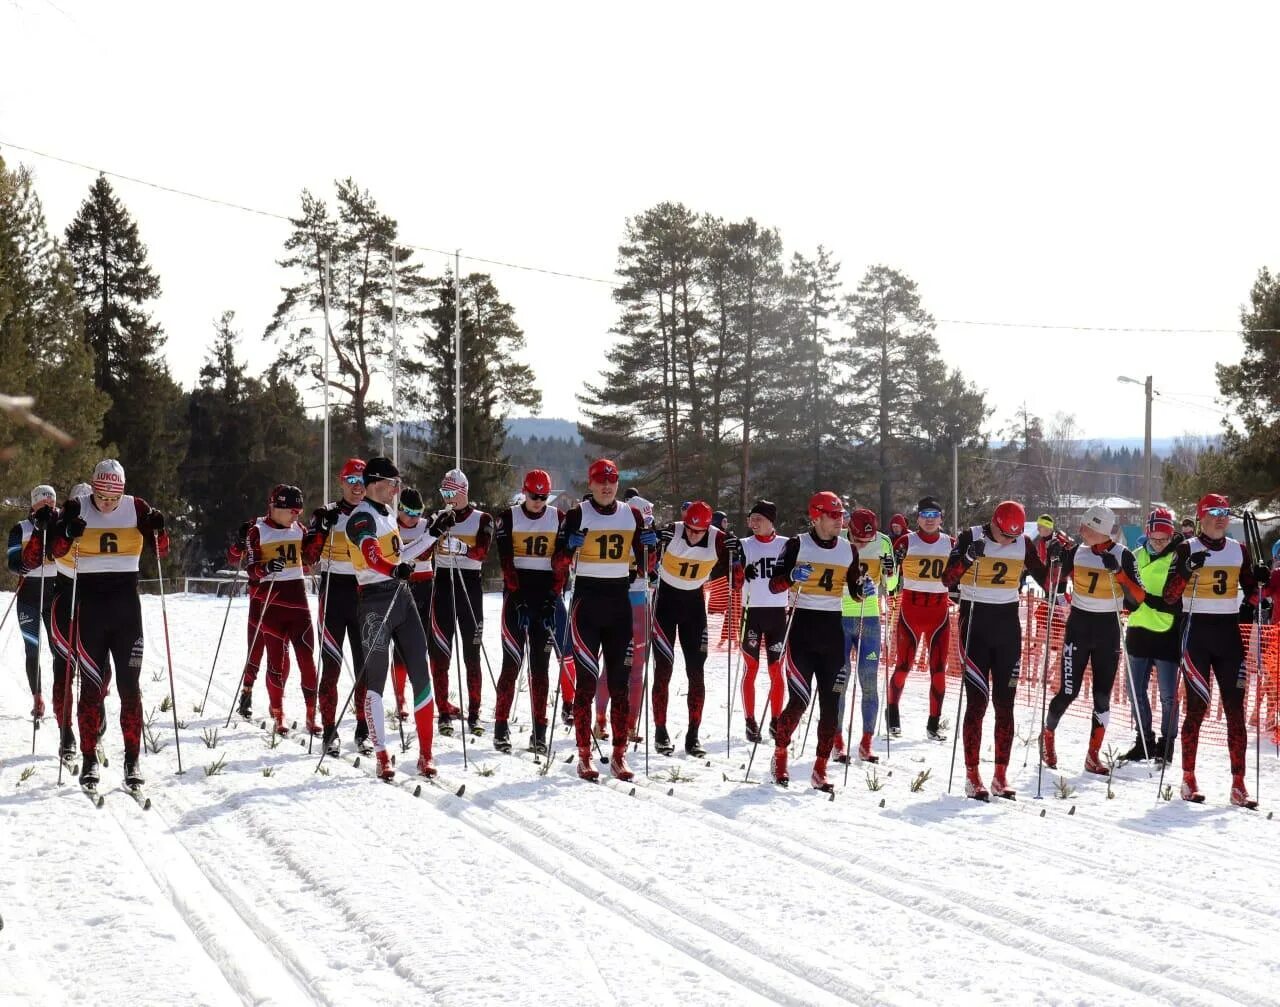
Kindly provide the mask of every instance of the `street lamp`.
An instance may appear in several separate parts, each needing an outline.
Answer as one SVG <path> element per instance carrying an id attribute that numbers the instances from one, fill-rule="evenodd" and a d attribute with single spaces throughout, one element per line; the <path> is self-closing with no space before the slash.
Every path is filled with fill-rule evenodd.
<path id="1" fill-rule="evenodd" d="M 1148 375 L 1144 381 L 1125 376 L 1117 376 L 1117 382 L 1129 383 L 1143 386 L 1145 391 L 1145 421 L 1144 444 L 1145 473 L 1143 502 L 1140 520 L 1144 521 L 1151 508 L 1152 499 L 1152 405 L 1153 393 L 1152 376 Z"/>

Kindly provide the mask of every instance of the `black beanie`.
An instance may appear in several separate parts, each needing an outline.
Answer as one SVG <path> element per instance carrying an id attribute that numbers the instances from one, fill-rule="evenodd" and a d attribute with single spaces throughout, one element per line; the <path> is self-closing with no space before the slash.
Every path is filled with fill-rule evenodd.
<path id="1" fill-rule="evenodd" d="M 759 514 L 767 519 L 770 523 L 776 524 L 777 518 L 777 509 L 776 504 L 765 499 L 758 499 L 750 510 L 749 514 Z"/>
<path id="2" fill-rule="evenodd" d="M 388 480 L 398 478 L 400 474 L 398 469 L 389 458 L 378 456 L 367 460 L 364 472 L 364 481 L 366 486 L 378 480 Z"/>
<path id="3" fill-rule="evenodd" d="M 920 499 L 917 505 L 917 513 L 921 511 L 930 509 L 943 510 L 941 503 L 935 498 L 931 496 L 927 496 Z"/>
<path id="4" fill-rule="evenodd" d="M 424 505 L 422 497 L 418 490 L 410 487 L 402 489 L 399 498 L 399 508 L 420 511 L 424 510 Z"/>

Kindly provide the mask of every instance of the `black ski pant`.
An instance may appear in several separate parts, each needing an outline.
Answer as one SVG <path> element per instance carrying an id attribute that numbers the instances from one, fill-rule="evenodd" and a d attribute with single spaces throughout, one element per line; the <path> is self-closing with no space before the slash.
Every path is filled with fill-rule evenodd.
<path id="1" fill-rule="evenodd" d="M 610 581 L 601 586 L 589 585 L 586 579 L 579 576 L 569 616 L 570 634 L 576 666 L 576 684 L 574 702 L 574 722 L 578 752 L 589 758 L 591 746 L 591 716 L 602 661 L 611 697 L 610 712 L 611 731 L 615 749 L 626 746 L 630 703 L 628 685 L 631 668 L 627 658 L 632 626 L 628 581 L 618 577 L 616 588 Z"/>
<path id="2" fill-rule="evenodd" d="M 1186 684 L 1186 709 L 1182 730 L 1183 772 L 1194 772 L 1201 725 L 1209 709 L 1211 697 L 1211 675 L 1217 679 L 1227 726 L 1229 760 L 1233 777 L 1243 775 L 1245 768 L 1247 737 L 1245 714 L 1247 673 L 1237 614 L 1195 614 L 1193 609 L 1189 619 L 1182 661 Z"/>
<path id="3" fill-rule="evenodd" d="M 358 587 L 355 575 L 325 573 L 321 580 L 320 609 L 323 615 L 322 634 L 322 650 L 319 703 L 324 728 L 335 728 L 338 703 L 338 684 L 340 676 L 344 641 L 349 639 L 352 652 L 353 672 L 356 678 L 355 691 L 355 705 L 358 725 L 364 723 L 365 678 L 360 674 L 366 660 L 358 616 Z"/>
<path id="4" fill-rule="evenodd" d="M 27 578 L 18 593 L 15 603 L 18 624 L 25 648 L 25 669 L 32 696 L 38 696 L 41 691 L 39 660 L 39 649 L 42 621 L 47 644 L 53 654 L 51 619 L 54 600 L 55 577 Z"/>
<path id="5" fill-rule="evenodd" d="M 959 626 L 964 673 L 966 707 L 963 722 L 965 767 L 976 768 L 979 764 L 982 730 L 987 706 L 990 701 L 995 708 L 994 761 L 999 771 L 1008 765 L 1014 733 L 1014 709 L 1021 662 L 1021 630 L 1017 603 L 990 603 L 961 601 Z"/>
<path id="6" fill-rule="evenodd" d="M 60 729 L 61 747 L 70 748 L 75 745 L 75 736 L 72 727 L 72 680 L 73 670 L 71 665 L 72 649 L 71 642 L 74 637 L 75 627 L 72 611 L 72 599 L 74 583 L 71 577 L 59 574 L 54 585 L 54 601 L 51 613 L 50 633 L 53 655 L 53 679 L 51 695 L 55 717 Z"/>
<path id="7" fill-rule="evenodd" d="M 542 611 L 552 596 L 549 583 L 544 589 L 526 587 L 504 594 L 502 617 L 503 660 L 497 686 L 496 722 L 507 722 L 512 707 L 519 673 L 523 664 L 526 645 L 528 646 L 530 691 L 534 722 L 539 725 L 547 724 L 548 671 L 552 644 L 551 635 L 543 624 Z"/>
<path id="8" fill-rule="evenodd" d="M 1046 725 L 1049 729 L 1056 729 L 1063 715 L 1081 690 L 1086 665 L 1092 666 L 1092 690 L 1093 704 L 1092 729 L 1105 728 L 1109 721 L 1111 692 L 1114 686 L 1118 665 L 1120 641 L 1120 630 L 1115 612 L 1089 612 L 1073 608 L 1067 619 L 1063 642 L 1059 690 L 1049 703 Z"/>
<path id="9" fill-rule="evenodd" d="M 123 736 L 126 762 L 136 762 L 140 753 L 143 716 L 140 682 L 144 643 L 140 600 L 136 591 L 116 586 L 97 591 L 91 583 L 91 576 L 82 575 L 77 600 L 78 613 L 74 658 L 80 672 L 80 689 L 77 713 L 82 754 L 96 751 L 100 733 L 105 727 L 105 696 L 108 692 L 114 666 L 116 685 L 121 704 L 120 723 Z"/>
<path id="10" fill-rule="evenodd" d="M 410 580 L 409 587 L 413 597 L 413 602 L 424 630 L 430 623 L 432 586 L 434 581 L 429 577 L 424 579 Z M 401 657 L 397 651 L 392 664 L 392 673 L 396 699 L 399 707 L 404 707 L 404 691 L 408 672 Z"/>
<path id="11" fill-rule="evenodd" d="M 788 702 L 778 720 L 775 739 L 777 748 L 785 749 L 789 744 L 816 686 L 818 704 L 817 757 L 824 760 L 830 756 L 838 726 L 839 695 L 836 690 L 844 667 L 844 637 L 840 610 L 829 611 L 797 608 L 792 618 L 792 626 L 784 656 Z"/>
<path id="12" fill-rule="evenodd" d="M 404 582 L 394 580 L 364 585 L 360 592 L 358 612 L 361 645 L 365 656 L 362 675 L 365 692 L 363 699 L 363 718 L 369 726 L 370 738 L 377 752 L 385 751 L 387 736 L 385 725 L 385 697 L 390 661 L 390 648 L 393 642 L 397 654 L 404 663 L 413 690 L 415 719 L 421 755 L 431 757 L 435 715 L 435 702 L 428 664 L 426 635 L 411 592 Z"/>
<path id="13" fill-rule="evenodd" d="M 437 568 L 432 599 L 432 612 L 429 643 L 430 663 L 441 717 L 460 716 L 461 712 L 448 704 L 449 675 L 455 626 L 460 640 L 466 677 L 467 720 L 473 724 L 480 719 L 482 700 L 481 641 L 483 629 L 483 600 L 480 571 Z M 463 697 L 459 696 L 459 704 L 463 704 Z"/>
<path id="14" fill-rule="evenodd" d="M 652 701 L 655 728 L 665 728 L 670 681 L 673 673 L 674 647 L 678 635 L 688 681 L 688 725 L 690 733 L 696 733 L 700 725 L 705 699 L 704 667 L 707 655 L 707 614 L 701 588 L 679 589 L 660 581 L 654 606 L 653 646 L 654 674 Z"/>

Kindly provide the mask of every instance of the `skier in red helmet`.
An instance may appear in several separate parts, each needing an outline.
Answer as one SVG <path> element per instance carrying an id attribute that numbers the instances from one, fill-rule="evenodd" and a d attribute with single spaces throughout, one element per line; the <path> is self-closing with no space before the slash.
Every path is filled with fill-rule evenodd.
<path id="1" fill-rule="evenodd" d="M 1232 776 L 1231 804 L 1244 807 L 1257 807 L 1244 782 L 1247 730 L 1245 721 L 1246 671 L 1243 644 L 1239 628 L 1241 592 L 1245 601 L 1255 600 L 1261 586 L 1268 584 L 1270 571 L 1264 564 L 1253 565 L 1247 550 L 1227 533 L 1230 517 L 1228 497 L 1212 492 L 1201 498 L 1197 510 L 1200 532 L 1196 537 L 1178 544 L 1163 594 L 1165 602 L 1181 602 L 1185 622 L 1182 663 L 1186 684 L 1186 710 L 1182 727 L 1183 800 L 1199 803 L 1205 799 L 1195 778 L 1199 733 L 1211 699 L 1211 675 L 1217 679 L 1227 724 L 1229 762 Z"/>
<path id="2" fill-rule="evenodd" d="M 947 589 L 960 587 L 960 638 L 967 706 L 962 724 L 967 796 L 988 801 L 990 794 L 980 777 L 979 760 L 983 722 L 989 699 L 995 707 L 995 767 L 992 778 L 992 792 L 1010 799 L 1017 793 L 1007 785 L 1007 772 L 1014 732 L 1014 706 L 1021 662 L 1021 629 L 1019 619 L 1019 586 L 1026 572 L 1047 590 L 1048 569 L 1025 532 L 1025 512 L 1021 504 L 1006 500 L 997 506 L 989 523 L 967 529 L 958 536 L 943 577 Z"/>
<path id="3" fill-rule="evenodd" d="M 698 757 L 706 756 L 699 735 L 705 692 L 704 668 L 707 654 L 707 612 L 702 588 L 717 564 L 738 552 L 738 541 L 712 525 L 713 511 L 708 504 L 700 500 L 690 503 L 681 520 L 661 530 L 659 537 L 662 543 L 652 636 L 654 652 L 654 677 L 651 694 L 654 723 L 654 747 L 665 756 L 674 750 L 666 725 L 667 702 L 674 661 L 674 648 L 678 633 L 688 680 L 688 727 L 684 745 L 686 753 Z"/>
<path id="4" fill-rule="evenodd" d="M 841 599 L 846 590 L 858 602 L 865 596 L 857 550 L 841 533 L 844 506 L 837 494 L 823 490 L 810 497 L 808 512 L 813 526 L 806 532 L 788 540 L 769 583 L 773 592 L 780 593 L 798 587 L 784 654 L 789 701 L 778 721 L 775 748 L 771 768 L 775 784 L 788 786 L 787 747 L 816 686 L 819 709 L 816 755 L 810 783 L 816 790 L 833 791 L 825 773 L 838 727 L 838 705 L 845 665 Z"/>

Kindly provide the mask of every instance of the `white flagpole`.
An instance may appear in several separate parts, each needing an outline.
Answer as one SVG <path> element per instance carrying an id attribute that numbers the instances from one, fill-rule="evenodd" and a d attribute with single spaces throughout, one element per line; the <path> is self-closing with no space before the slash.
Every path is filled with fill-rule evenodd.
<path id="1" fill-rule="evenodd" d="M 400 346 L 398 333 L 397 286 L 397 255 L 394 245 L 391 250 L 392 260 L 392 311 L 391 316 L 392 338 L 391 399 L 392 421 L 392 461 L 399 466 L 399 437 L 400 429 L 398 409 L 398 391 Z"/>
<path id="2" fill-rule="evenodd" d="M 461 391 L 462 375 L 461 281 L 460 268 L 460 248 L 455 253 L 455 456 L 455 467 L 461 469 L 462 433 L 462 395 Z"/>
<path id="3" fill-rule="evenodd" d="M 329 383 L 329 353 L 331 334 L 329 315 L 331 273 L 329 253 L 326 249 L 324 260 L 323 300 L 324 304 L 324 351 L 323 364 L 324 418 L 323 441 L 323 485 L 322 496 L 330 491 L 330 430 Z"/>

